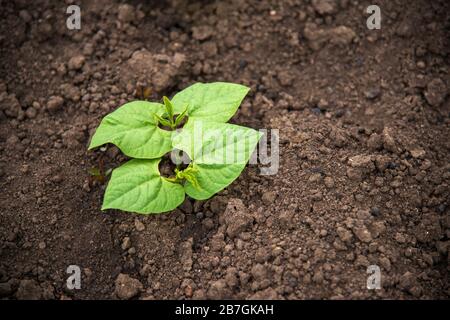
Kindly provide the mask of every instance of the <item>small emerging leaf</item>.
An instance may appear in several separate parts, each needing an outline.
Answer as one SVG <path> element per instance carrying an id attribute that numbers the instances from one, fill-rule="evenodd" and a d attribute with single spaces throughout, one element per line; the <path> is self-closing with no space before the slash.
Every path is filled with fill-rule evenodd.
<path id="1" fill-rule="evenodd" d="M 165 119 L 162 117 L 156 114 L 154 114 L 154 115 L 158 122 L 162 124 L 162 125 L 167 127 L 171 127 L 171 124 L 169 120 Z"/>
<path id="2" fill-rule="evenodd" d="M 198 190 L 199 188 L 200 190 L 200 186 L 197 179 L 195 175 L 191 174 L 187 175 L 186 176 L 187 183 L 188 181 L 194 188 Z"/>
<path id="3" fill-rule="evenodd" d="M 184 170 L 180 171 L 179 172 L 176 168 L 176 173 L 177 177 L 181 180 L 184 179 L 188 182 L 192 184 L 194 187 L 195 188 L 200 188 L 196 177 L 195 174 L 197 171 L 197 169 L 196 169 L 191 166 L 190 166 Z"/>
<path id="4" fill-rule="evenodd" d="M 179 114 L 176 118 L 175 123 L 175 127 L 179 125 L 182 122 L 186 115 L 187 111 L 187 107 L 186 107 L 183 112 Z"/>
<path id="5" fill-rule="evenodd" d="M 170 101 L 165 95 L 163 98 L 164 103 L 169 119 L 172 121 L 174 114 L 174 109 L 171 102 Z"/>

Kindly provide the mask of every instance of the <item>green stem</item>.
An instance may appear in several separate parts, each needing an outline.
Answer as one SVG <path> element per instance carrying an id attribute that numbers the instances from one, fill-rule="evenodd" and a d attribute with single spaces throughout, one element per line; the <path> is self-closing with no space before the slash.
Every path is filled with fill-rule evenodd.
<path id="1" fill-rule="evenodd" d="M 177 177 L 165 177 L 166 180 L 170 182 L 176 183 L 180 183 L 183 181 Z"/>

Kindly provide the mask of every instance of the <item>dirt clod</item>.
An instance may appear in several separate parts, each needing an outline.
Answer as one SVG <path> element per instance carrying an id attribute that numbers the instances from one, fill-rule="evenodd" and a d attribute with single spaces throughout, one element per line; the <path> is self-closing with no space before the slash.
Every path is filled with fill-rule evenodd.
<path id="1" fill-rule="evenodd" d="M 32 280 L 24 280 L 20 281 L 19 286 L 16 293 L 16 298 L 19 300 L 39 300 L 43 298 L 42 293 L 43 295 L 42 289 L 36 281 Z"/>
<path id="2" fill-rule="evenodd" d="M 242 232 L 248 229 L 252 225 L 253 221 L 253 217 L 252 217 L 243 203 L 240 199 L 233 198 L 229 200 L 228 204 L 225 211 L 223 215 L 226 228 L 226 233 L 230 238 L 234 238 Z"/>
<path id="3" fill-rule="evenodd" d="M 123 22 L 131 22 L 135 20 L 136 18 L 135 8 L 132 5 L 128 4 L 121 4 L 123 5 L 119 5 L 118 12 L 118 19 Z"/>
<path id="4" fill-rule="evenodd" d="M 51 96 L 47 103 L 47 109 L 50 111 L 55 111 L 59 109 L 63 106 L 64 102 L 64 100 L 62 97 L 58 96 Z"/>
<path id="5" fill-rule="evenodd" d="M 425 93 L 425 97 L 428 103 L 433 106 L 437 107 L 441 105 L 444 101 L 448 93 L 447 85 L 445 84 L 443 80 L 439 78 L 435 78 L 428 83 L 427 88 Z"/>
<path id="6" fill-rule="evenodd" d="M 68 65 L 69 70 L 78 70 L 82 68 L 85 62 L 85 57 L 82 55 L 76 55 L 69 60 Z"/>
<path id="7" fill-rule="evenodd" d="M 120 273 L 116 279 L 115 284 L 115 293 L 119 299 L 126 300 L 130 299 L 136 296 L 140 293 L 143 288 L 143 286 L 139 280 L 131 277 L 129 275 Z"/>

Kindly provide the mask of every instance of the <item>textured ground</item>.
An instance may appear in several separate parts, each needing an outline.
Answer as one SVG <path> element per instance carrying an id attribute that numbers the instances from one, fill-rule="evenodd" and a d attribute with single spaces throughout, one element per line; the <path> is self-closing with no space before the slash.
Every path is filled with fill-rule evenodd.
<path id="1" fill-rule="evenodd" d="M 366 25 L 368 1 L 324 0 L 300 1 L 180 1 L 81 1 L 82 19 L 81 30 L 70 31 L 65 27 L 66 5 L 55 1 L 15 1 L 0 1 L 0 298 L 83 299 L 87 298 L 120 299 L 260 298 L 449 299 L 450 180 L 449 13 L 449 1 L 378 1 L 382 11 L 382 30 L 368 30 Z M 232 122 L 257 128 L 280 129 L 280 167 L 277 175 L 261 176 L 260 165 L 250 165 L 239 179 L 214 198 L 203 202 L 188 200 L 178 210 L 161 216 L 139 216 L 117 211 L 100 212 L 105 185 L 91 179 L 88 172 L 94 166 L 114 167 L 126 160 L 115 147 L 89 153 L 86 149 L 89 139 L 102 117 L 127 101 L 133 100 L 138 83 L 152 87 L 154 101 L 196 82 L 229 81 L 248 85 L 253 89 Z M 82 290 L 66 290 L 66 267 L 72 264 L 82 267 Z M 375 264 L 381 267 L 382 290 L 366 290 L 367 266 Z"/>

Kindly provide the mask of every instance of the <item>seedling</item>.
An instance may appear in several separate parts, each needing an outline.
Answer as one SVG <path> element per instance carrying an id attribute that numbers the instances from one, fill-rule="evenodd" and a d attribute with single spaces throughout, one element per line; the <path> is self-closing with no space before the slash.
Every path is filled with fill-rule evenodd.
<path id="1" fill-rule="evenodd" d="M 217 82 L 208 84 L 197 83 L 179 92 L 170 100 L 165 96 L 162 103 L 143 101 L 135 101 L 127 103 L 103 118 L 91 141 L 89 150 L 107 143 L 115 144 L 127 157 L 135 158 L 112 171 L 111 177 L 105 192 L 102 209 L 117 209 L 144 214 L 165 212 L 173 210 L 183 202 L 186 194 L 192 198 L 199 200 L 206 200 L 229 185 L 240 175 L 256 146 L 262 134 L 253 129 L 226 123 L 234 115 L 250 88 L 244 86 L 230 83 Z M 158 167 L 163 155 L 175 150 L 181 150 L 190 160 L 183 169 L 178 158 L 172 175 L 166 177 L 161 175 Z"/>
<path id="2" fill-rule="evenodd" d="M 90 183 L 91 183 L 95 180 L 100 183 L 103 184 L 105 181 L 107 176 L 111 175 L 112 170 L 111 168 L 106 170 L 104 170 L 103 162 L 104 164 L 103 158 L 100 158 L 98 167 L 95 167 L 91 168 L 88 172 L 90 175 Z"/>

